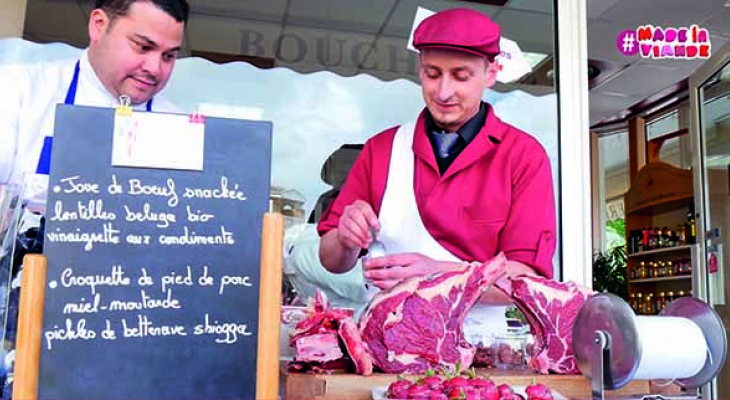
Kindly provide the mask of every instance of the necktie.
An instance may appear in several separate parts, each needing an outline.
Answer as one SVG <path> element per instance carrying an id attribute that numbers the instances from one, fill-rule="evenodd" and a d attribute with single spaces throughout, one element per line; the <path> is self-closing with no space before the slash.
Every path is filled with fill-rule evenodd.
<path id="1" fill-rule="evenodd" d="M 458 133 L 434 132 L 434 138 L 437 145 L 438 152 L 439 158 L 447 158 L 449 155 L 449 153 L 455 144 L 459 136 Z"/>

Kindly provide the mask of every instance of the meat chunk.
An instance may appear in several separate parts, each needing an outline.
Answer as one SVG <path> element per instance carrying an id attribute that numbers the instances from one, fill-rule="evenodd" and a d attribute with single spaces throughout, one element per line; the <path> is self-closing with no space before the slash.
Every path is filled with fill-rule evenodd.
<path id="1" fill-rule="evenodd" d="M 339 345 L 339 340 L 336 333 L 325 333 L 323 334 L 315 334 L 307 336 L 302 336 L 297 339 L 295 343 L 296 357 L 297 361 L 310 362 L 329 362 L 344 357 Z"/>
<path id="2" fill-rule="evenodd" d="M 370 375 L 373 371 L 373 364 L 372 359 L 366 349 L 363 342 L 356 322 L 352 319 L 349 318 L 342 321 L 340 325 L 339 332 L 340 337 L 344 343 L 348 353 L 355 365 L 356 371 L 358 374 L 365 375 Z"/>
<path id="3" fill-rule="evenodd" d="M 535 346 L 530 364 L 532 368 L 542 373 L 580 374 L 572 349 L 572 328 L 580 308 L 593 292 L 573 282 L 559 282 L 536 276 L 521 276 L 508 279 L 501 279 L 496 282 L 496 286 L 512 298 L 517 306 L 523 313 L 528 321 L 535 338 Z"/>
<path id="4" fill-rule="evenodd" d="M 364 343 L 375 365 L 387 373 L 422 373 L 430 368 L 445 367 L 454 368 L 458 362 L 462 367 L 471 365 L 476 349 L 465 340 L 462 329 L 465 316 L 487 287 L 493 284 L 504 272 L 506 259 L 500 254 L 488 263 L 464 263 L 461 270 L 435 274 L 424 278 L 413 278 L 405 280 L 389 290 L 377 293 L 360 319 L 359 325 Z"/>
<path id="5" fill-rule="evenodd" d="M 323 293 L 318 292 L 309 309 L 307 317 L 298 323 L 291 338 L 291 344 L 297 348 L 297 356 L 291 365 L 292 369 L 317 371 L 346 366 L 366 375 L 372 373 L 374 365 L 387 373 L 422 373 L 431 368 L 446 367 L 453 370 L 458 362 L 462 367 L 471 366 L 477 350 L 465 340 L 462 329 L 465 317 L 485 289 L 492 284 L 512 298 L 529 322 L 536 341 L 531 352 L 531 367 L 542 373 L 575 374 L 579 373 L 572 349 L 572 328 L 580 307 L 592 295 L 591 291 L 572 282 L 559 282 L 535 276 L 522 276 L 499 279 L 504 273 L 506 261 L 502 254 L 487 263 L 464 263 L 462 269 L 421 278 L 407 279 L 390 289 L 375 296 L 357 324 L 352 320 L 352 313 L 330 308 Z M 338 351 L 343 355 L 337 359 Z"/>
<path id="6" fill-rule="evenodd" d="M 310 301 L 305 317 L 296 324 L 290 338 L 290 345 L 295 348 L 295 357 L 289 364 L 289 369 L 293 371 L 308 372 L 326 372 L 333 369 L 352 369 L 353 364 L 356 372 L 363 375 L 368 375 L 372 373 L 372 361 L 369 355 L 365 350 L 357 325 L 353 318 L 354 313 L 349 310 L 338 309 L 330 307 L 326 297 L 319 289 Z"/>

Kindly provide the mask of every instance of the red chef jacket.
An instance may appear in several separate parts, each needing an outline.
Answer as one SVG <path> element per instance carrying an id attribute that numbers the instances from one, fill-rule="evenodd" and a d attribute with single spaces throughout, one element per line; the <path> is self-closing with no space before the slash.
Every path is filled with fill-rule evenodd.
<path id="1" fill-rule="evenodd" d="M 532 266 L 540 274 L 551 279 L 553 275 L 552 259 L 555 250 L 556 218 L 550 161 L 543 147 L 530 135 L 501 121 L 490 106 L 484 126 L 443 175 L 440 175 L 434 152 L 426 133 L 423 112 L 418 116 L 413 143 L 414 161 L 414 191 L 420 215 L 427 230 L 442 246 L 461 259 L 467 261 L 486 261 L 503 251 L 507 258 Z M 368 202 L 378 214 L 387 182 L 393 140 L 397 126 L 382 132 L 368 140 L 350 172 L 341 192 L 323 215 L 318 227 L 319 234 L 323 235 L 337 226 L 344 207 L 359 199 Z"/>

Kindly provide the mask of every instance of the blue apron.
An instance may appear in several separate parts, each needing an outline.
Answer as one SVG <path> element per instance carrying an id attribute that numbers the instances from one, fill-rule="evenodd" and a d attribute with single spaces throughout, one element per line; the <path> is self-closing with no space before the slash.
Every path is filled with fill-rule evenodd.
<path id="1" fill-rule="evenodd" d="M 49 175 L 51 156 L 53 137 L 51 136 L 45 136 L 43 146 L 37 166 L 36 174 L 40 174 Z M 69 86 L 65 99 L 64 104 L 74 106 L 80 70 L 80 61 L 76 62 L 73 78 Z M 152 112 L 152 98 L 146 104 L 146 112 Z"/>

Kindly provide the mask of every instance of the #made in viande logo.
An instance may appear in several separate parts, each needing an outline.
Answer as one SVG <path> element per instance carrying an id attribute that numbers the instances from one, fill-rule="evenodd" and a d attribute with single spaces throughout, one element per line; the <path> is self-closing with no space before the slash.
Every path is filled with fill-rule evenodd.
<path id="1" fill-rule="evenodd" d="M 619 33 L 616 40 L 616 46 L 620 53 L 626 56 L 634 56 L 638 53 L 642 58 L 655 59 L 675 59 L 686 60 L 711 58 L 711 45 L 709 31 L 696 25 L 678 28 L 670 27 L 665 28 L 649 25 L 639 26 L 636 30 L 626 30 Z"/>

